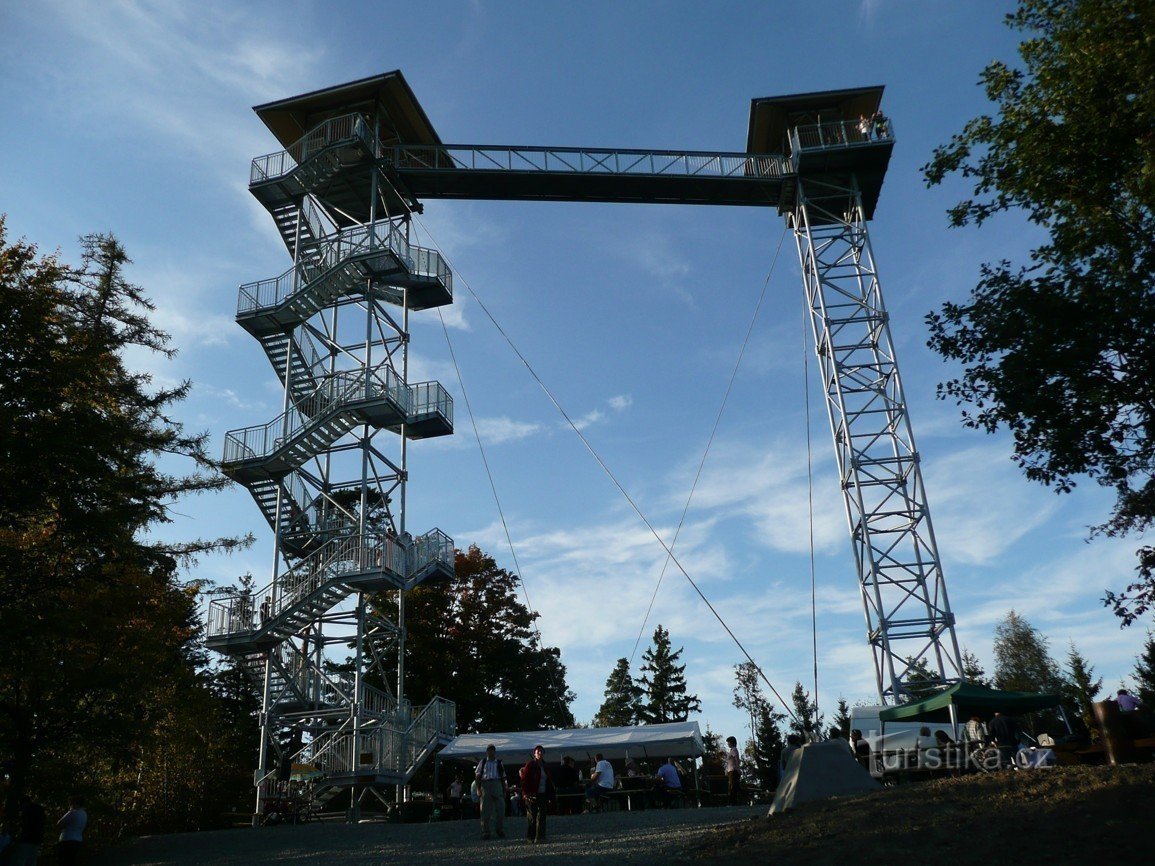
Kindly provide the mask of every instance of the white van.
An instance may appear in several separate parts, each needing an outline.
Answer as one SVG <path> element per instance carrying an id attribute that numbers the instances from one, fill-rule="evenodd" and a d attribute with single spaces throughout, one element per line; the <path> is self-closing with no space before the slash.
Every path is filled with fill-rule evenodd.
<path id="1" fill-rule="evenodd" d="M 881 776 L 884 768 L 879 756 L 897 753 L 909 753 L 911 759 L 921 764 L 927 755 L 927 750 L 932 749 L 936 746 L 934 731 L 943 730 L 954 739 L 952 728 L 948 722 L 903 721 L 886 722 L 884 734 L 883 727 L 878 714 L 889 707 L 879 706 L 856 706 L 851 709 L 850 729 L 861 731 L 864 740 L 869 744 L 873 758 L 869 765 L 872 775 Z"/>

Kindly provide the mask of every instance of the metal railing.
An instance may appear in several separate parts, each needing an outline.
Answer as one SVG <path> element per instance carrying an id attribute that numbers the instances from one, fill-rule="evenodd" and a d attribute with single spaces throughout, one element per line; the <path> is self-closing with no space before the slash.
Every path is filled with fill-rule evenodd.
<path id="1" fill-rule="evenodd" d="M 416 572 L 434 563 L 441 563 L 453 568 L 455 560 L 455 551 L 453 539 L 438 529 L 434 529 L 414 539 L 411 561 L 412 565 L 410 573 Z"/>
<path id="2" fill-rule="evenodd" d="M 797 126 L 791 130 L 790 137 L 793 152 L 825 148 L 834 148 L 864 145 L 882 141 L 894 141 L 892 121 L 888 118 L 878 121 L 869 118 L 865 120 L 847 120 Z"/>
<path id="3" fill-rule="evenodd" d="M 402 577 L 408 572 L 406 551 L 393 539 L 385 535 L 367 534 L 338 538 L 328 542 L 316 552 L 279 576 L 274 582 L 251 594 L 227 595 L 210 601 L 206 629 L 207 636 L 212 637 L 254 632 L 294 609 L 308 598 L 342 577 L 372 572 L 388 572 Z"/>
<path id="4" fill-rule="evenodd" d="M 312 130 L 285 150 L 257 157 L 251 162 L 250 185 L 281 177 L 293 171 L 312 157 L 330 148 L 359 142 L 364 144 L 370 154 L 374 153 L 373 137 L 369 123 L 362 115 L 354 113 L 329 119 Z"/>
<path id="5" fill-rule="evenodd" d="M 395 257 L 410 275 L 439 280 L 452 295 L 452 273 L 439 251 L 413 246 L 398 225 L 387 221 L 379 221 L 373 224 L 354 226 L 326 236 L 302 249 L 299 263 L 278 276 L 241 285 L 238 293 L 237 314 L 241 315 L 279 306 L 295 294 L 311 291 L 319 280 L 328 276 L 353 258 L 380 253 L 388 253 Z"/>
<path id="6" fill-rule="evenodd" d="M 451 396 L 439 382 L 431 381 L 409 385 L 409 403 L 407 417 L 411 419 L 418 419 L 424 416 L 440 414 L 452 425 L 453 419 L 453 401 Z"/>
<path id="7" fill-rule="evenodd" d="M 476 145 L 402 145 L 384 149 L 383 155 L 398 168 L 440 171 L 509 171 L 558 173 L 739 178 L 778 178 L 793 173 L 790 163 L 783 155 L 649 150 L 486 146 Z"/>
<path id="8" fill-rule="evenodd" d="M 312 395 L 298 402 L 287 411 L 266 424 L 230 431 L 225 436 L 223 463 L 229 464 L 271 456 L 305 432 L 307 428 L 321 426 L 326 415 L 351 402 L 382 399 L 390 399 L 408 416 L 409 390 L 391 367 L 383 367 L 375 370 L 356 370 L 337 372 L 324 377 Z"/>

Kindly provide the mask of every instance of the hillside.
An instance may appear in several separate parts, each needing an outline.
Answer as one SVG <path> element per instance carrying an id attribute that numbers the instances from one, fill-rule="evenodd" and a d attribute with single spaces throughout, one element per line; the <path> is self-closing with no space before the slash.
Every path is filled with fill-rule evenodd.
<path id="1" fill-rule="evenodd" d="M 705 833 L 690 844 L 686 853 L 697 862 L 823 864 L 834 866 L 932 862 L 938 859 L 972 863 L 1090 863 L 1100 858 L 1144 861 L 1149 857 L 1152 816 L 1155 812 L 1155 764 L 1119 767 L 1077 767 L 1027 772 L 1007 772 L 941 780 L 887 789 L 873 795 L 808 804 L 782 816 L 760 818 Z"/>

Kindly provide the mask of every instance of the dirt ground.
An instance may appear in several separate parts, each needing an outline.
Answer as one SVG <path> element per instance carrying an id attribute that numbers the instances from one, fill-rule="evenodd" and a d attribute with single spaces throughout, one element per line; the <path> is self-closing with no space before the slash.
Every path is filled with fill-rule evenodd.
<path id="1" fill-rule="evenodd" d="M 1120 767 L 1072 767 L 1029 772 L 1006 772 L 906 785 L 863 796 L 806 804 L 784 815 L 750 820 L 741 824 L 707 832 L 689 844 L 685 854 L 699 863 L 762 863 L 827 864 L 834 866 L 933 862 L 1087 864 L 1106 859 L 1149 863 L 1151 856 L 1151 834 L 1155 824 L 1155 763 Z"/>

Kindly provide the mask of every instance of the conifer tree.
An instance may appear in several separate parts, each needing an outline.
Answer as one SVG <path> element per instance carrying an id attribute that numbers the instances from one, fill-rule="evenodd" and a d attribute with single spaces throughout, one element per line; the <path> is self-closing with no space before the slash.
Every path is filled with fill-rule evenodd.
<path id="1" fill-rule="evenodd" d="M 1067 684 L 1066 695 L 1069 701 L 1075 705 L 1079 718 L 1088 731 L 1094 731 L 1096 727 L 1094 720 L 1092 705 L 1102 688 L 1102 678 L 1094 678 L 1094 669 L 1081 654 L 1072 640 L 1071 640 L 1067 657 Z"/>
<path id="2" fill-rule="evenodd" d="M 645 694 L 641 717 L 644 722 L 651 724 L 686 721 L 691 713 L 700 713 L 700 702 L 697 696 L 688 692 L 684 673 L 686 665 L 677 665 L 684 648 L 673 651 L 668 630 L 658 624 L 653 636 L 653 645 L 644 652 L 641 683 Z"/>
<path id="3" fill-rule="evenodd" d="M 821 731 L 824 721 L 824 717 L 818 710 L 817 704 L 812 701 L 809 693 L 805 690 L 800 682 L 796 682 L 791 698 L 794 709 L 794 719 L 791 723 L 791 730 L 800 736 L 804 742 L 809 740 L 813 734 Z"/>
<path id="4" fill-rule="evenodd" d="M 962 677 L 964 682 L 972 683 L 977 685 L 988 686 L 989 684 L 985 671 L 976 655 L 964 647 L 962 654 Z"/>
<path id="5" fill-rule="evenodd" d="M 199 552 L 243 543 L 238 539 L 161 542 L 153 531 L 170 520 L 169 509 L 178 496 L 216 489 L 228 483 L 205 452 L 206 436 L 188 434 L 170 415 L 189 390 L 189 383 L 159 388 L 125 361 L 129 351 L 171 356 L 168 337 L 148 321 L 153 308 L 142 289 L 126 281 L 129 257 L 111 235 L 83 237 L 83 266 L 71 269 L 22 241 L 9 245 L 0 219 L 0 492 L 0 748 L 8 761 L 9 797 L 22 792 L 34 776 L 39 796 L 60 800 L 71 790 L 88 789 L 96 813 L 131 781 L 139 792 L 168 731 L 202 724 L 202 737 L 220 737 L 209 679 L 198 653 L 197 584 L 180 584 L 178 570 Z M 202 755 L 201 769 L 208 774 L 228 775 L 217 753 Z M 185 808 L 200 816 L 207 792 L 189 790 Z M 181 457 L 189 462 L 189 474 L 174 474 Z"/>
<path id="6" fill-rule="evenodd" d="M 613 671 L 606 682 L 604 700 L 592 722 L 593 727 L 619 727 L 639 724 L 640 710 L 640 703 L 643 691 L 634 681 L 629 669 L 629 660 L 623 657 L 618 660 Z"/>
<path id="7" fill-rule="evenodd" d="M 995 659 L 994 685 L 997 689 L 1030 692 L 1062 692 L 1063 682 L 1058 666 L 1049 654 L 1047 639 L 1024 618 L 1012 609 L 996 627 L 993 650 Z"/>
<path id="8" fill-rule="evenodd" d="M 850 709 L 846 700 L 840 696 L 837 703 L 836 712 L 832 720 L 832 730 L 837 729 L 843 739 L 849 740 L 851 722 Z"/>
<path id="9" fill-rule="evenodd" d="M 1143 649 L 1136 661 L 1133 673 L 1133 678 L 1136 685 L 1136 695 L 1149 710 L 1155 710 L 1155 634 L 1149 631 Z"/>

